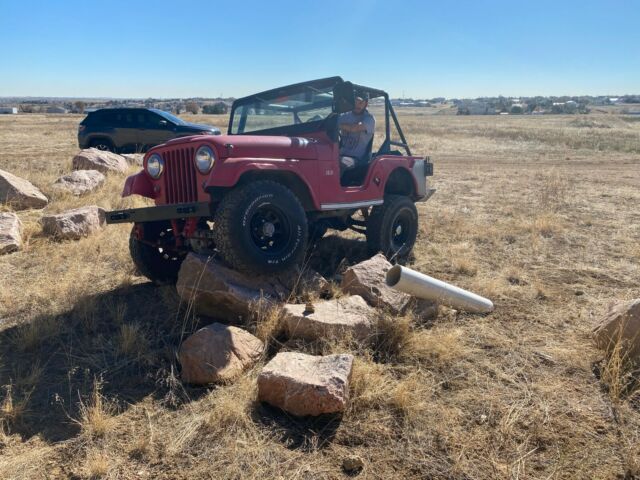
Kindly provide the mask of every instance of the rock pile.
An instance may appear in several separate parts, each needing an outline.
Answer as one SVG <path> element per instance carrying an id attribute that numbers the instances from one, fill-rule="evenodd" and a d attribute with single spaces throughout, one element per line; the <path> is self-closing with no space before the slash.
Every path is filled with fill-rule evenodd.
<path id="1" fill-rule="evenodd" d="M 349 268 L 343 278 L 343 291 L 352 294 L 330 299 L 317 299 L 330 291 L 328 282 L 314 271 L 306 274 L 263 277 L 247 275 L 230 269 L 211 258 L 191 253 L 184 261 L 179 272 L 177 287 L 181 299 L 192 304 L 197 313 L 230 321 L 250 318 L 252 311 L 258 304 L 281 307 L 281 324 L 283 333 L 288 337 L 313 341 L 328 339 L 352 339 L 359 342 L 365 342 L 374 337 L 374 329 L 378 313 L 375 307 L 392 312 L 401 312 L 407 308 L 410 297 L 386 287 L 384 274 L 391 266 L 384 257 L 378 256 Z M 258 398 L 297 416 L 344 412 L 349 398 L 349 384 L 354 357 L 347 354 L 315 356 L 297 352 L 280 352 L 263 368 L 258 378 Z M 227 380 L 249 366 L 263 351 L 262 342 L 240 328 L 215 324 L 198 331 L 184 342 L 179 353 L 183 381 L 190 383 L 207 383 Z M 311 289 L 311 298 L 299 303 L 284 303 L 295 298 L 295 287 L 301 285 L 308 294 Z M 237 353 L 247 349 L 236 347 L 236 343 L 255 345 L 254 355 Z M 246 362 L 239 361 L 237 357 L 246 358 Z M 237 338 L 252 339 L 240 342 Z"/>

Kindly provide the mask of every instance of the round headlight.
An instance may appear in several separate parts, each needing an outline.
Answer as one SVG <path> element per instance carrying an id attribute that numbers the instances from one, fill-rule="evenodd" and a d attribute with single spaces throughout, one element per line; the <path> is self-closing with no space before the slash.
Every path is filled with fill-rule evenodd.
<path id="1" fill-rule="evenodd" d="M 212 169 L 215 160 L 215 156 L 213 151 L 210 147 L 205 145 L 200 147 L 196 152 L 195 157 L 195 163 L 198 170 L 202 173 L 206 173 Z"/>
<path id="2" fill-rule="evenodd" d="M 157 179 L 160 177 L 164 169 L 164 161 L 160 155 L 156 154 L 153 154 L 148 158 L 146 168 L 147 172 L 152 178 Z"/>

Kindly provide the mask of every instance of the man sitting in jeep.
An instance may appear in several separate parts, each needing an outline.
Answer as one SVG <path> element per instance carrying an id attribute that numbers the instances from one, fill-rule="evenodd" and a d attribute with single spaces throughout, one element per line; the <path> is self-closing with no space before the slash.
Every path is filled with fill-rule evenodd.
<path id="1" fill-rule="evenodd" d="M 368 152 L 369 145 L 373 138 L 375 127 L 375 118 L 368 112 L 366 108 L 368 104 L 368 93 L 364 92 L 357 92 L 355 98 L 355 105 L 352 111 L 341 114 L 338 120 L 338 124 L 341 136 L 340 149 L 340 161 L 341 175 L 346 171 L 362 166 L 366 165 L 370 159 L 364 157 Z"/>

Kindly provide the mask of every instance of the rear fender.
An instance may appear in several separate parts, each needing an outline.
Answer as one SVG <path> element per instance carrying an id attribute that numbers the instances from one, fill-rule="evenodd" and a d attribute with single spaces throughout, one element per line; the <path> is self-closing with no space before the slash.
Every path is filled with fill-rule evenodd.
<path id="1" fill-rule="evenodd" d="M 126 197 L 134 194 L 153 199 L 156 195 L 151 181 L 144 171 L 142 171 L 137 174 L 127 177 L 122 194 L 122 197 Z"/>

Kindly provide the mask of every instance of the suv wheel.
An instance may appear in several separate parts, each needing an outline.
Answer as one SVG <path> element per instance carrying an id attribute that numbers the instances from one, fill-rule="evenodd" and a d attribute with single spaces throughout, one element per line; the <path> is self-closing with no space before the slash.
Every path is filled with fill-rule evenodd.
<path id="1" fill-rule="evenodd" d="M 223 198 L 217 209 L 214 219 L 214 241 L 219 254 L 232 268 L 249 273 L 269 274 L 285 270 L 301 262 L 307 246 L 307 221 L 305 212 L 297 197 L 287 187 L 272 181 L 262 180 L 253 182 L 233 190 Z"/>
<path id="2" fill-rule="evenodd" d="M 144 240 L 139 240 L 135 234 L 136 226 L 135 224 L 130 235 L 129 246 L 131 257 L 138 271 L 157 284 L 172 284 L 176 283 L 181 264 L 185 257 L 185 253 L 176 251 L 173 246 L 175 245 L 172 228 L 170 222 L 162 221 L 158 222 L 150 222 L 142 224 L 144 235 Z"/>
<path id="3" fill-rule="evenodd" d="M 418 214 L 414 203 L 409 197 L 398 195 L 386 195 L 383 205 L 374 207 L 367 221 L 366 230 L 367 245 L 370 253 L 382 252 L 390 260 L 394 258 L 405 259 L 412 250 L 416 240 L 418 229 Z"/>
<path id="4" fill-rule="evenodd" d="M 108 151 L 112 152 L 116 151 L 111 141 L 107 139 L 102 138 L 91 140 L 90 147 L 95 148 L 102 151 Z"/>

